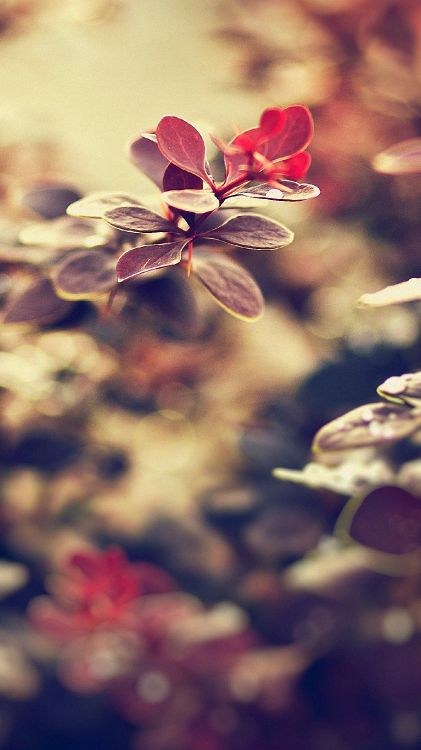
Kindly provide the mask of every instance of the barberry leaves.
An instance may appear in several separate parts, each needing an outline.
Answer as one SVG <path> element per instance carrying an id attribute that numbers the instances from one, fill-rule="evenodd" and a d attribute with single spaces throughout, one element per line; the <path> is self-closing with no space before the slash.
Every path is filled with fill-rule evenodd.
<path id="1" fill-rule="evenodd" d="M 67 209 L 67 214 L 73 217 L 99 219 L 103 217 L 105 212 L 122 205 L 141 205 L 137 198 L 127 194 L 117 192 L 103 191 L 90 194 L 70 204 Z"/>
<path id="2" fill-rule="evenodd" d="M 421 300 L 421 278 L 412 278 L 408 280 L 397 284 L 388 286 L 376 292 L 363 294 L 358 300 L 357 304 L 361 307 L 381 307 L 390 305 L 416 301 Z"/>
<path id="3" fill-rule="evenodd" d="M 219 202 L 215 195 L 209 191 L 189 189 L 171 190 L 161 194 L 162 199 L 170 206 L 179 210 L 200 214 L 211 212 L 219 208 Z"/>
<path id="4" fill-rule="evenodd" d="M 216 300 L 226 311 L 245 321 L 255 321 L 262 315 L 264 307 L 264 301 L 260 290 L 253 278 L 243 267 L 223 255 L 216 255 L 199 251 L 193 257 L 193 270 L 195 274 Z"/>
<path id="5" fill-rule="evenodd" d="M 213 183 L 206 170 L 206 164 L 205 143 L 199 131 L 191 124 L 180 118 L 172 116 L 165 116 L 159 122 L 156 130 L 157 142 L 160 150 L 166 159 L 182 169 L 199 177 L 213 187 Z"/>
<path id="6" fill-rule="evenodd" d="M 291 243 L 294 236 L 292 231 L 286 227 L 271 219 L 255 214 L 249 213 L 249 214 L 234 216 L 218 227 L 205 234 L 206 238 L 219 240 L 236 246 L 253 249 L 278 249 Z"/>
<path id="7" fill-rule="evenodd" d="M 104 251 L 94 250 L 84 250 L 70 255 L 54 269 L 53 282 L 57 293 L 61 298 L 75 300 L 93 298 L 111 289 L 117 281 L 115 267 L 115 262 L 112 256 Z"/>
<path id="8" fill-rule="evenodd" d="M 300 183 L 288 180 L 285 180 L 279 183 L 279 187 L 275 187 L 269 183 L 259 183 L 243 189 L 227 197 L 226 200 L 239 196 L 275 201 L 300 201 L 310 199 L 316 197 L 320 194 L 319 188 L 313 185 L 304 183 Z"/>
<path id="9" fill-rule="evenodd" d="M 386 446 L 408 437 L 421 428 L 421 408 L 410 408 L 404 406 L 380 402 L 361 406 L 332 421 L 320 429 L 313 440 L 313 450 L 319 452 L 337 451 L 348 450 L 368 446 Z"/>
<path id="10" fill-rule="evenodd" d="M 158 214 L 146 208 L 139 206 L 122 206 L 105 212 L 104 217 L 107 222 L 115 228 L 125 231 L 134 233 L 167 232 L 178 232 L 177 227 L 172 222 Z"/>
<path id="11" fill-rule="evenodd" d="M 145 272 L 177 264 L 181 261 L 182 251 L 188 240 L 185 239 L 180 241 L 141 246 L 127 250 L 119 259 L 116 266 L 118 282 L 125 281 Z"/>
<path id="12" fill-rule="evenodd" d="M 373 167 L 377 172 L 394 175 L 417 173 L 421 173 L 421 138 L 415 138 L 400 142 L 377 154 L 372 161 Z"/>
<path id="13" fill-rule="evenodd" d="M 337 528 L 338 535 L 352 540 L 373 550 L 391 555 L 407 555 L 421 550 L 421 500 L 400 487 L 394 486 L 383 486 L 373 490 L 366 497 L 353 499 L 347 504 L 338 521 Z"/>
<path id="14" fill-rule="evenodd" d="M 45 324 L 55 322 L 64 318 L 71 311 L 71 303 L 58 297 L 55 292 L 51 281 L 47 278 L 41 278 L 15 297 L 8 306 L 4 314 L 3 321 L 8 324 L 13 323 Z"/>

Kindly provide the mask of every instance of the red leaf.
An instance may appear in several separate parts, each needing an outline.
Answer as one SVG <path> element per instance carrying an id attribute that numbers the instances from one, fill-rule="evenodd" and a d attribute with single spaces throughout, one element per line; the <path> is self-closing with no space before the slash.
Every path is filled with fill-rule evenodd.
<path id="1" fill-rule="evenodd" d="M 285 125 L 286 115 L 285 111 L 278 107 L 265 109 L 261 116 L 259 125 L 262 135 L 269 137 L 273 137 L 279 133 Z"/>
<path id="2" fill-rule="evenodd" d="M 158 145 L 161 152 L 169 161 L 175 164 L 182 169 L 199 177 L 210 185 L 214 185 L 206 170 L 205 163 L 206 159 L 205 150 L 205 144 L 201 135 L 194 126 L 180 118 L 172 116 L 165 116 L 159 121 L 156 132 Z"/>
<path id="3" fill-rule="evenodd" d="M 338 522 L 338 532 L 341 536 L 344 532 L 358 543 L 381 552 L 396 555 L 407 554 L 421 550 L 421 500 L 405 490 L 395 486 L 388 486 L 375 489 L 362 499 L 358 498 L 350 501 L 345 508 Z"/>
<path id="4" fill-rule="evenodd" d="M 141 171 L 161 189 L 165 171 L 169 163 L 158 147 L 155 135 L 151 134 L 145 133 L 129 144 L 129 155 L 131 160 L 140 171 Z"/>
<path id="5" fill-rule="evenodd" d="M 51 281 L 46 278 L 42 278 L 31 285 L 25 290 L 13 299 L 6 309 L 3 319 L 5 323 L 20 323 L 43 324 L 55 322 L 62 319 L 68 314 L 71 309 L 71 303 L 59 298 L 54 291 Z"/>
<path id="6" fill-rule="evenodd" d="M 255 321 L 262 315 L 264 307 L 264 301 L 260 290 L 256 283 L 249 273 L 241 266 L 225 256 L 196 252 L 193 258 L 193 271 L 203 284 L 222 307 L 233 315 L 247 321 Z"/>
<path id="7" fill-rule="evenodd" d="M 119 259 L 116 266 L 118 281 L 121 282 L 127 280 L 145 272 L 169 266 L 178 264 L 181 260 L 182 251 L 188 240 L 182 241 L 141 246 L 127 250 Z"/>
<path id="8" fill-rule="evenodd" d="M 262 147 L 261 152 L 271 161 L 289 158 L 305 150 L 311 141 L 313 136 L 314 129 L 313 120 L 310 111 L 305 107 L 301 105 L 294 105 L 283 110 L 285 117 L 284 125 L 280 133 L 274 137 L 269 139 Z"/>
<path id="9" fill-rule="evenodd" d="M 200 214 L 211 212 L 219 208 L 219 202 L 212 192 L 201 190 L 186 189 L 184 190 L 173 190 L 165 192 L 161 194 L 162 199 L 170 206 L 179 210 Z"/>
<path id="10" fill-rule="evenodd" d="M 121 205 L 141 205 L 136 197 L 123 193 L 104 191 L 90 194 L 70 204 L 67 209 L 67 214 L 72 217 L 89 218 L 102 218 L 106 211 Z"/>
<path id="11" fill-rule="evenodd" d="M 115 261 L 108 253 L 97 250 L 89 250 L 75 253 L 69 256 L 54 269 L 53 282 L 57 292 L 62 298 L 75 300 L 91 298 L 110 290 L 116 283 Z"/>
<path id="12" fill-rule="evenodd" d="M 275 161 L 273 165 L 273 174 L 275 178 L 289 178 L 293 180 L 299 180 L 305 176 L 311 164 L 311 155 L 307 152 L 301 152 L 288 159 Z"/>
<path id="13" fill-rule="evenodd" d="M 203 236 L 210 239 L 215 239 L 242 247 L 253 249 L 278 249 L 291 243 L 294 237 L 293 232 L 286 227 L 271 219 L 255 214 L 251 213 L 232 217 L 223 224 L 215 229 L 208 232 Z"/>
<path id="14" fill-rule="evenodd" d="M 170 163 L 165 172 L 163 180 L 163 190 L 166 191 L 176 190 L 195 189 L 199 190 L 203 188 L 203 182 L 201 178 L 182 169 L 174 164 Z"/>
<path id="15" fill-rule="evenodd" d="M 107 211 L 104 215 L 104 219 L 112 226 L 123 231 L 135 233 L 164 232 L 178 232 L 176 225 L 162 216 L 143 207 L 137 206 L 124 206 Z"/>
<path id="16" fill-rule="evenodd" d="M 285 180 L 279 183 L 279 189 L 268 183 L 262 183 L 253 185 L 237 192 L 229 196 L 226 200 L 237 197 L 242 196 L 254 199 L 260 199 L 276 201 L 301 201 L 316 197 L 320 194 L 319 188 L 310 184 L 294 182 L 294 181 Z"/>

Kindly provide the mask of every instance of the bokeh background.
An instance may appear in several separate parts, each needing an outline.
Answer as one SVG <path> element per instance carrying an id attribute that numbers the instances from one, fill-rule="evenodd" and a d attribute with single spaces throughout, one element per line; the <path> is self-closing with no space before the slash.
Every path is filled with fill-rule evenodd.
<path id="1" fill-rule="evenodd" d="M 188 296 L 179 277 L 154 276 L 141 285 L 130 305 L 82 302 L 65 309 L 59 320 L 0 325 L 0 527 L 0 745 L 4 750 L 113 749 L 158 750 L 396 750 L 421 747 L 420 433 L 386 448 L 381 444 L 322 458 L 311 455 L 311 441 L 319 428 L 346 411 L 377 400 L 376 389 L 387 378 L 420 368 L 420 302 L 366 310 L 355 305 L 361 295 L 420 274 L 420 174 L 381 175 L 372 164 L 377 153 L 397 142 L 421 135 L 421 7 L 417 0 L 7 0 L 0 1 L 0 299 L 3 310 L 64 241 L 35 203 L 37 185 L 65 185 L 78 196 L 93 190 L 130 191 L 154 205 L 155 190 L 127 159 L 126 142 L 172 113 L 228 141 L 237 128 L 253 127 L 265 106 L 308 105 L 316 123 L 308 181 L 319 186 L 322 194 L 311 202 L 268 205 L 263 210 L 295 230 L 295 242 L 277 253 L 237 253 L 259 282 L 266 300 L 266 314 L 253 325 L 231 318 L 195 288 L 201 321 L 192 325 Z M 407 494 L 391 498 L 386 490 L 365 519 L 361 545 L 335 532 L 346 503 L 392 485 Z"/>

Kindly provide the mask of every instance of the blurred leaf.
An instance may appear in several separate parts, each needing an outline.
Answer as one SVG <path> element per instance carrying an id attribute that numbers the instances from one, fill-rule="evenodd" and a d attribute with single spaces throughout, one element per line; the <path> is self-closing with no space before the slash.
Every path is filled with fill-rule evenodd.
<path id="1" fill-rule="evenodd" d="M 89 244 L 96 239 L 101 243 L 105 242 L 105 237 L 97 235 L 97 229 L 94 222 L 88 220 L 66 216 L 47 222 L 32 224 L 26 227 L 20 232 L 19 237 L 20 241 L 24 244 L 33 245 L 38 245 L 59 250 L 73 249 L 82 247 L 88 242 Z M 111 237 L 111 229 L 109 231 Z"/>
<path id="2" fill-rule="evenodd" d="M 421 372 L 403 374 L 399 376 L 394 376 L 390 377 L 376 389 L 379 395 L 393 402 L 400 403 L 405 403 L 411 405 L 421 405 Z"/>
<path id="3" fill-rule="evenodd" d="M 253 249 L 278 249 L 291 243 L 294 237 L 293 232 L 288 228 L 269 218 L 256 214 L 251 214 L 240 215 L 229 218 L 225 223 L 213 230 L 206 233 L 205 237 L 211 239 L 215 239 L 242 247 Z"/>
<path id="4" fill-rule="evenodd" d="M 70 302 L 59 298 L 55 292 L 51 280 L 44 278 L 37 281 L 15 297 L 7 307 L 3 319 L 4 323 L 23 323 L 42 324 L 54 322 L 62 319 L 68 314 L 72 306 Z"/>
<path id="5" fill-rule="evenodd" d="M 58 184 L 56 185 L 47 185 L 34 187 L 26 192 L 22 199 L 23 205 L 47 220 L 57 218 L 65 214 L 68 206 L 76 201 L 80 198 L 80 193 L 68 186 Z"/>
<path id="6" fill-rule="evenodd" d="M 130 158 L 137 168 L 141 171 L 161 189 L 162 187 L 164 174 L 169 164 L 168 160 L 165 158 L 158 147 L 156 137 L 154 134 L 145 133 L 129 144 L 129 152 Z"/>
<path id="7" fill-rule="evenodd" d="M 339 536 L 349 538 L 366 547 L 385 553 L 393 555 L 402 555 L 421 550 L 421 500 L 400 487 L 390 486 L 377 488 L 364 497 L 354 498 L 346 505 L 337 523 L 336 531 Z"/>
<path id="8" fill-rule="evenodd" d="M 28 569 L 23 565 L 3 560 L 0 560 L 0 597 L 3 598 L 24 586 L 27 582 L 29 576 L 28 573 Z"/>
<path id="9" fill-rule="evenodd" d="M 400 142 L 377 154 L 373 159 L 372 163 L 373 167 L 377 172 L 394 175 L 417 173 L 421 173 L 421 138 L 414 138 Z"/>
<path id="10" fill-rule="evenodd" d="M 362 295 L 357 302 L 358 306 L 363 307 L 378 307 L 421 300 L 421 278 L 412 278 L 408 280 L 394 285 L 388 286 L 383 289 L 373 293 L 367 293 Z"/>
<path id="11" fill-rule="evenodd" d="M 164 267 L 178 264 L 181 260 L 182 251 L 188 240 L 180 240 L 182 241 L 148 245 L 132 248 L 127 251 L 119 258 L 116 268 L 119 282 L 125 281 L 139 274 Z"/>
<path id="12" fill-rule="evenodd" d="M 68 215 L 74 217 L 101 219 L 106 211 L 121 205 L 141 205 L 136 197 L 123 193 L 104 191 L 90 194 L 85 197 L 80 199 L 68 206 L 67 211 Z"/>
<path id="13" fill-rule="evenodd" d="M 361 406 L 332 421 L 320 429 L 313 440 L 313 450 L 321 452 L 347 450 L 365 446 L 386 446 L 409 436 L 421 427 L 421 408 L 417 409 L 381 402 Z"/>
<path id="14" fill-rule="evenodd" d="M 138 233 L 161 232 L 178 232 L 176 225 L 167 219 L 146 208 L 139 206 L 123 206 L 105 212 L 104 219 L 114 227 L 123 231 Z"/>
<path id="15" fill-rule="evenodd" d="M 161 198 L 170 206 L 182 211 L 192 212 L 197 214 L 201 214 L 213 211 L 219 208 L 219 202 L 213 193 L 207 191 L 190 189 L 184 189 L 182 190 L 173 190 L 161 193 Z"/>
<path id="16" fill-rule="evenodd" d="M 212 181 L 207 173 L 205 163 L 206 163 L 205 146 L 204 140 L 198 130 L 189 123 L 180 118 L 172 116 L 165 116 L 159 121 L 156 131 L 158 145 L 161 152 L 168 160 L 182 169 L 199 177 L 212 186 Z"/>
<path id="17" fill-rule="evenodd" d="M 222 255 L 214 255 L 200 252 L 196 252 L 193 257 L 193 270 L 196 275 L 216 300 L 224 309 L 237 317 L 247 321 L 255 321 L 262 315 L 264 308 L 264 302 L 260 289 L 250 274 L 238 264 Z"/>
<path id="18" fill-rule="evenodd" d="M 79 251 L 69 256 L 54 269 L 53 282 L 57 293 L 64 299 L 89 299 L 110 290 L 117 282 L 114 258 L 105 252 L 98 250 Z"/>
<path id="19" fill-rule="evenodd" d="M 316 197 L 320 194 L 319 188 L 313 185 L 304 183 L 300 183 L 288 180 L 285 180 L 280 183 L 280 188 L 275 187 L 269 183 L 264 183 L 253 185 L 229 196 L 226 200 L 240 196 L 248 197 L 252 199 L 260 199 L 276 201 L 301 201 Z"/>
<path id="20" fill-rule="evenodd" d="M 165 172 L 163 179 L 163 189 L 164 191 L 192 189 L 199 190 L 203 188 L 203 182 L 201 178 L 182 169 L 174 164 L 170 163 Z"/>

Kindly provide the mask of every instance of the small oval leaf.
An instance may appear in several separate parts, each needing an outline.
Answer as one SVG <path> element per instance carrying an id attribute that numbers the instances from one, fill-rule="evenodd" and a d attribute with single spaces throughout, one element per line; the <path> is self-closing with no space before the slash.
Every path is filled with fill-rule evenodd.
<path id="1" fill-rule="evenodd" d="M 390 377 L 376 389 L 379 395 L 393 402 L 405 403 L 411 405 L 421 405 L 421 372 L 409 373 Z"/>
<path id="2" fill-rule="evenodd" d="M 279 183 L 279 188 L 274 186 L 269 183 L 263 183 L 254 185 L 228 196 L 227 200 L 238 196 L 242 196 L 253 199 L 261 199 L 275 201 L 300 201 L 310 199 L 316 197 L 320 194 L 319 188 L 310 184 L 294 182 L 294 181 L 285 180 Z"/>
<path id="3" fill-rule="evenodd" d="M 141 246 L 127 250 L 119 259 L 116 266 L 118 281 L 122 282 L 146 272 L 169 266 L 178 264 L 181 260 L 182 251 L 188 240 L 182 241 Z"/>
<path id="4" fill-rule="evenodd" d="M 59 298 L 55 292 L 51 281 L 47 278 L 43 278 L 38 280 L 14 298 L 7 307 L 4 314 L 3 321 L 8 324 L 15 323 L 43 324 L 55 322 L 64 318 L 70 311 L 72 306 L 70 302 Z"/>
<path id="5" fill-rule="evenodd" d="M 240 215 L 230 218 L 223 224 L 205 235 L 209 239 L 216 239 L 237 246 L 252 249 L 278 249 L 291 243 L 294 237 L 293 231 L 273 220 L 258 214 L 248 214 Z"/>
<path id="6" fill-rule="evenodd" d="M 372 163 L 373 167 L 377 172 L 394 175 L 404 174 L 421 173 L 421 138 L 415 138 L 400 142 L 377 154 L 373 159 Z"/>
<path id="7" fill-rule="evenodd" d="M 184 170 L 174 164 L 170 163 L 165 172 L 163 179 L 163 191 L 180 190 L 190 189 L 199 190 L 203 189 L 203 180 L 199 177 Z"/>
<path id="8" fill-rule="evenodd" d="M 153 182 L 162 190 L 163 178 L 164 174 L 168 166 L 169 162 L 160 151 L 155 134 L 144 133 L 129 144 L 129 157 L 133 164 Z"/>
<path id="9" fill-rule="evenodd" d="M 374 489 L 364 498 L 353 498 L 345 507 L 337 523 L 336 532 L 340 537 L 350 538 L 360 544 L 376 551 L 392 555 L 404 555 L 421 551 L 421 500 L 400 487 L 394 486 L 385 486 Z"/>
<path id="10" fill-rule="evenodd" d="M 196 175 L 209 184 L 213 184 L 206 170 L 206 163 L 205 144 L 203 138 L 197 129 L 191 124 L 180 118 L 172 116 L 165 116 L 159 121 L 156 131 L 157 140 L 160 151 L 168 160 L 184 170 Z"/>
<path id="11" fill-rule="evenodd" d="M 320 429 L 313 440 L 313 450 L 322 452 L 347 450 L 367 446 L 380 446 L 392 444 L 411 435 L 421 428 L 421 408 L 417 409 L 399 405 L 378 402 L 361 406 L 332 421 Z"/>
<path id="12" fill-rule="evenodd" d="M 90 299 L 110 290 L 117 282 L 114 258 L 108 253 L 98 250 L 76 252 L 69 256 L 54 269 L 53 282 L 57 293 L 61 298 L 74 300 L 85 299 Z"/>
<path id="13" fill-rule="evenodd" d="M 119 206 L 126 205 L 141 205 L 137 198 L 124 193 L 104 191 L 90 194 L 69 205 L 67 209 L 67 214 L 72 217 L 100 219 L 104 216 L 105 212 Z"/>
<path id="14" fill-rule="evenodd" d="M 37 245 L 58 250 L 63 250 L 79 248 L 89 244 L 90 246 L 94 243 L 103 245 L 107 238 L 107 232 L 110 239 L 112 235 L 112 230 L 104 225 L 105 232 L 98 234 L 98 229 L 95 222 L 85 219 L 81 219 L 66 216 L 47 222 L 32 224 L 22 229 L 19 235 L 19 240 L 26 245 Z"/>
<path id="15" fill-rule="evenodd" d="M 264 303 L 261 291 L 252 277 L 243 267 L 224 256 L 196 251 L 193 257 L 193 270 L 195 274 L 216 300 L 226 311 L 243 320 L 251 322 L 256 320 L 262 315 L 264 308 Z"/>
<path id="16" fill-rule="evenodd" d="M 219 208 L 219 202 L 213 193 L 204 190 L 185 189 L 181 190 L 173 190 L 161 193 L 162 199 L 170 206 L 179 210 L 200 214 L 211 212 Z"/>
<path id="17" fill-rule="evenodd" d="M 168 232 L 178 232 L 177 226 L 167 219 L 143 207 L 137 206 L 123 206 L 105 212 L 104 219 L 112 226 L 120 230 L 133 233 Z"/>
<path id="18" fill-rule="evenodd" d="M 421 300 L 421 278 L 412 278 L 408 280 L 397 284 L 388 286 L 374 293 L 367 293 L 363 295 L 358 299 L 357 304 L 360 307 L 381 307 L 395 304 L 399 304 Z"/>
<path id="19" fill-rule="evenodd" d="M 62 216 L 66 211 L 69 205 L 80 199 L 80 193 L 71 187 L 61 184 L 38 185 L 26 192 L 22 198 L 22 202 L 24 206 L 43 218 L 50 220 Z"/>
<path id="20" fill-rule="evenodd" d="M 284 120 L 283 126 L 280 132 L 268 140 L 260 150 L 263 155 L 271 161 L 290 158 L 306 149 L 312 139 L 314 131 L 314 126 L 312 116 L 308 108 L 302 105 L 293 105 L 283 110 Z"/>

